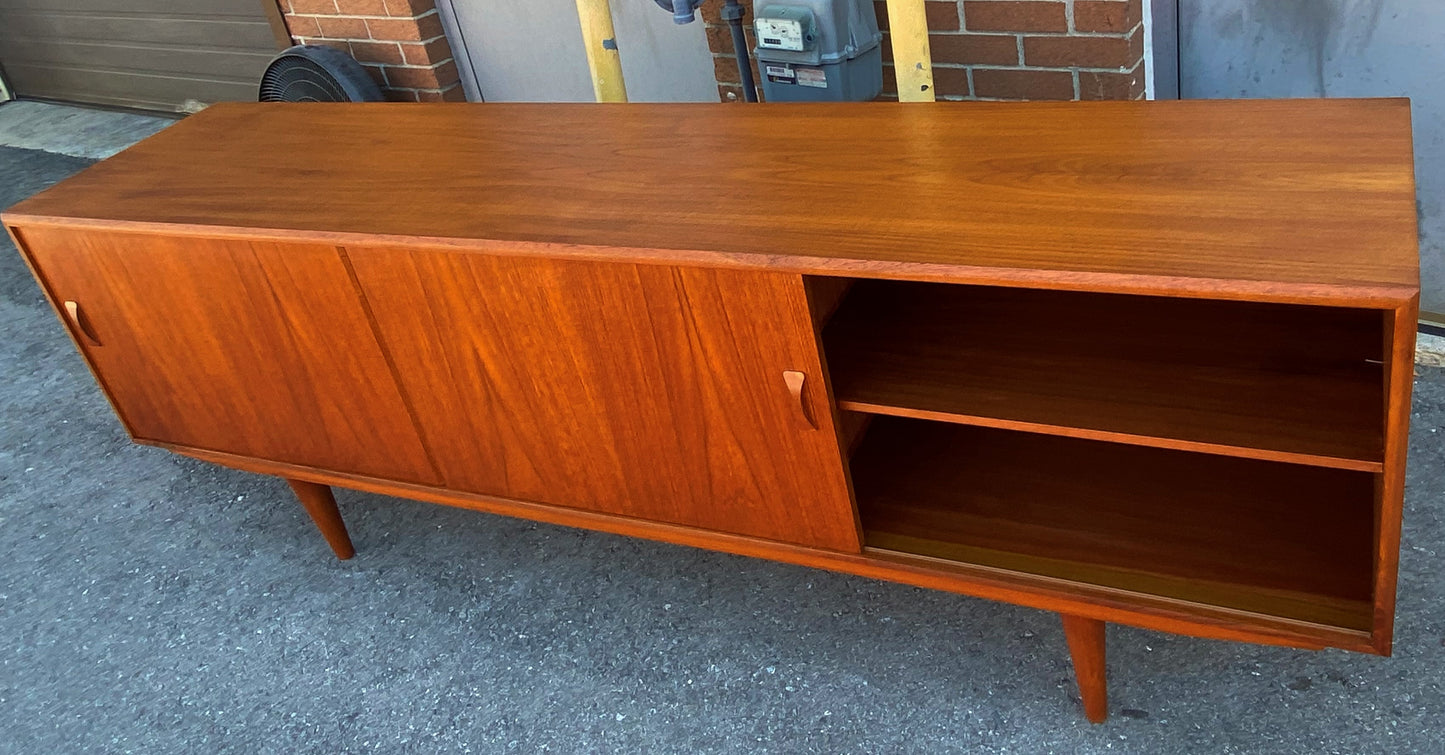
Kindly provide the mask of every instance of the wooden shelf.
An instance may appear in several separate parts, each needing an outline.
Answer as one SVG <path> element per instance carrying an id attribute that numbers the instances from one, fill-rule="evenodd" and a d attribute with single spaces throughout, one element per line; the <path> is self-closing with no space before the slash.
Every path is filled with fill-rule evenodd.
<path id="1" fill-rule="evenodd" d="M 1383 469 L 1383 316 L 1371 310 L 885 281 L 859 281 L 843 301 L 823 334 L 837 402 L 842 409 L 1373 472 Z"/>
<path id="2" fill-rule="evenodd" d="M 891 417 L 877 417 L 850 464 L 867 547 L 928 556 L 1356 630 L 1371 628 L 1373 475 L 1351 471 L 1234 458 Z"/>

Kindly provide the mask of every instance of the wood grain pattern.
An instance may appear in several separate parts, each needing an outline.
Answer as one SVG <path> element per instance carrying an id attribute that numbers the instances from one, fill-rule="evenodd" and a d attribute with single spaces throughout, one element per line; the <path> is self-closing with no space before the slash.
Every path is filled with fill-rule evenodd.
<path id="1" fill-rule="evenodd" d="M 856 279 L 842 277 L 804 276 L 805 291 L 808 297 L 810 311 L 817 331 L 821 333 L 854 284 Z"/>
<path id="2" fill-rule="evenodd" d="M 867 545 L 994 566 L 1365 631 L 1371 628 L 1373 474 L 1137 447 L 889 417 L 876 418 L 850 464 Z"/>
<path id="3" fill-rule="evenodd" d="M 76 301 L 91 334 L 76 338 L 133 437 L 417 482 L 437 480 L 335 248 L 28 228 L 18 234 L 54 301 Z"/>
<path id="4" fill-rule="evenodd" d="M 790 563 L 962 594 L 1190 636 L 1313 649 L 1329 646 L 1369 653 L 1377 652 L 1368 632 L 1262 614 L 978 565 L 870 548 L 854 554 L 584 510 L 355 475 L 168 444 L 149 443 L 199 459 L 243 470 L 539 521 Z"/>
<path id="5" fill-rule="evenodd" d="M 875 415 L 869 413 L 846 411 L 840 411 L 838 419 L 840 445 L 845 451 L 845 456 L 850 458 L 853 454 L 865 436 L 866 430 Z"/>
<path id="6" fill-rule="evenodd" d="M 297 479 L 287 479 L 288 483 L 310 517 L 334 552 L 338 559 L 347 560 L 354 556 L 355 551 L 331 490 L 328 486 Z"/>
<path id="7" fill-rule="evenodd" d="M 207 232 L 387 245 L 418 240 L 500 253 L 773 268 L 803 272 L 1236 298 L 1399 305 L 1418 287 L 1416 216 L 1408 101 L 1354 100 L 912 104 L 862 103 L 733 107 L 721 104 L 578 105 L 550 104 L 219 104 L 9 210 L 6 221 L 22 225 L 52 219 L 110 225 L 206 226 Z M 657 187 L 698 201 L 662 201 Z"/>
<path id="8" fill-rule="evenodd" d="M 821 390 L 790 391 L 785 372 L 822 377 L 801 279 L 788 275 L 371 249 L 347 253 L 410 399 L 448 487 L 857 552 L 861 543 L 826 397 Z"/>
<path id="9" fill-rule="evenodd" d="M 1374 623 L 1374 643 L 1376 652 L 1388 656 L 1392 649 L 1399 557 L 1408 453 L 1411 394 L 1415 372 L 1414 356 L 1418 313 L 1418 296 L 1387 315 L 1383 330 L 1388 357 L 1385 374 L 1386 394 L 1384 405 L 1386 420 L 1384 473 L 1376 476 L 1375 518 L 1373 530 L 1375 546 Z"/>
<path id="10" fill-rule="evenodd" d="M 1062 613 L 1061 617 L 1066 640 L 1073 663 L 1076 679 L 1087 719 L 1094 724 L 1103 723 L 1108 717 L 1105 629 L 1105 622 Z"/>
<path id="11" fill-rule="evenodd" d="M 79 303 L 68 299 L 64 304 L 64 311 L 70 325 L 86 344 L 93 347 L 103 346 L 97 339 L 85 315 L 81 312 Z"/>
<path id="12" fill-rule="evenodd" d="M 1418 273 L 1408 104 L 1403 101 L 1328 101 L 794 106 L 242 105 L 214 107 L 6 212 L 46 293 L 137 441 L 289 480 L 339 554 L 350 550 L 329 484 L 904 582 L 1063 613 L 1090 719 L 1104 716 L 1103 620 L 1205 637 L 1388 654 L 1391 647 Z M 672 196 L 731 198 L 725 203 L 658 201 L 662 187 Z"/>
<path id="13" fill-rule="evenodd" d="M 801 371 L 793 370 L 784 370 L 782 376 L 797 409 L 796 413 L 803 427 L 812 430 L 818 429 L 818 424 L 811 416 L 810 401 L 805 391 L 808 390 L 807 374 Z"/>
<path id="14" fill-rule="evenodd" d="M 854 287 L 823 335 L 838 405 L 847 410 L 908 416 L 1112 441 L 1379 472 L 1384 458 L 1380 311 L 865 280 Z"/>

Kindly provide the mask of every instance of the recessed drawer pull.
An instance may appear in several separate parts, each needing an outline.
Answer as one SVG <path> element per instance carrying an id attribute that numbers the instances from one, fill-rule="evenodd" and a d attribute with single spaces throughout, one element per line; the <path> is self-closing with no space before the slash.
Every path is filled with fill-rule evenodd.
<path id="1" fill-rule="evenodd" d="M 806 376 L 802 371 L 783 371 L 784 380 L 790 393 L 797 404 L 799 414 L 808 429 L 817 429 L 817 425 L 810 415 L 803 393 Z"/>
<path id="2" fill-rule="evenodd" d="M 80 334 L 87 344 L 97 347 L 103 346 L 91 331 L 81 314 L 79 305 L 76 301 L 66 300 L 64 306 L 67 316 L 75 330 Z"/>

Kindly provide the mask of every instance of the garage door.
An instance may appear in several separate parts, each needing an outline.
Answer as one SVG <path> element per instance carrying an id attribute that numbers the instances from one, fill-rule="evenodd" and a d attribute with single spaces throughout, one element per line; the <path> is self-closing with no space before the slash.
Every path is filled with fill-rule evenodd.
<path id="1" fill-rule="evenodd" d="M 222 100 L 254 100 L 257 83 L 279 43 L 262 0 L 0 0 L 0 63 L 16 96 L 175 111 Z"/>

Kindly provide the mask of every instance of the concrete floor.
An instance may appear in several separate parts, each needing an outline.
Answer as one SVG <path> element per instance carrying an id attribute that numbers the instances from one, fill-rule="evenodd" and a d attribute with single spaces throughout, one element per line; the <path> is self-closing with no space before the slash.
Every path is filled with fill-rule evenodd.
<path id="1" fill-rule="evenodd" d="M 0 145 L 45 151 L 58 154 L 93 159 L 104 159 L 174 123 L 176 117 L 69 106 L 31 101 L 12 101 L 0 105 Z"/>
<path id="2" fill-rule="evenodd" d="M 338 563 L 280 481 L 231 471 L 130 444 L 12 248 L 0 255 L 0 752 L 447 752 L 998 753 L 1207 752 L 1276 753 L 1440 752 L 1439 732 L 1445 725 L 1445 472 L 1437 433 L 1445 423 L 1445 370 L 1421 366 L 1416 392 L 1394 659 L 1185 639 L 1116 625 L 1109 628 L 1112 720 L 1098 727 L 1083 722 L 1057 618 L 1043 612 L 794 567 L 350 492 L 338 493 L 360 555 Z M 87 160 L 0 145 L 0 207 L 83 167 Z M 10 107 L 0 105 L 0 136 Z"/>

